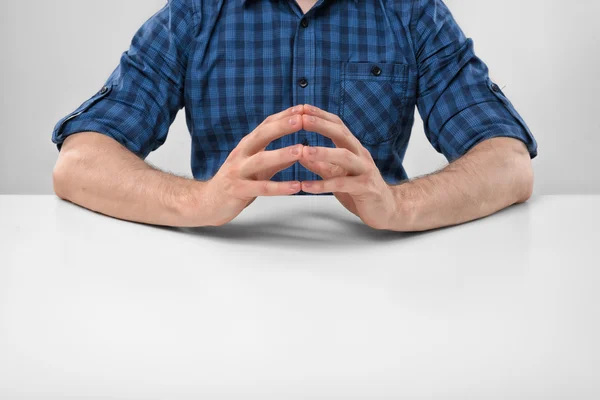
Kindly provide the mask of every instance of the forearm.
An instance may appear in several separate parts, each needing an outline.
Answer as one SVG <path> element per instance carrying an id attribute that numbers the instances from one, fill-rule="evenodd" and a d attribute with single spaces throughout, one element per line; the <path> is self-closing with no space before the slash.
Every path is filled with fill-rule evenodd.
<path id="1" fill-rule="evenodd" d="M 204 183 L 171 175 L 155 169 L 112 139 L 99 133 L 86 132 L 70 136 L 64 143 L 57 163 L 54 170 L 54 186 L 56 194 L 62 198 L 94 211 L 121 219 L 144 223 L 169 226 L 200 226 L 209 224 L 210 210 L 210 199 L 203 193 Z"/>
<path id="2" fill-rule="evenodd" d="M 398 207 L 398 219 L 393 222 L 392 230 L 413 231 L 421 231 L 463 223 L 490 215 L 513 204 L 526 201 L 531 195 L 533 184 L 533 175 L 530 158 L 524 145 L 519 140 L 508 138 L 494 138 L 480 143 L 464 156 L 437 173 L 400 184 L 392 187 Z"/>

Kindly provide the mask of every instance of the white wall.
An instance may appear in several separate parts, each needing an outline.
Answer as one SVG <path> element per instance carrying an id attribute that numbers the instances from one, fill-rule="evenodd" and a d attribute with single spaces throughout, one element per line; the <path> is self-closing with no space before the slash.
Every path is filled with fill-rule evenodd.
<path id="1" fill-rule="evenodd" d="M 595 152 L 600 146 L 600 109 L 596 96 L 600 89 L 600 29 L 595 21 L 600 13 L 600 2 L 589 0 L 570 2 L 554 0 L 446 0 L 465 33 L 474 39 L 477 53 L 489 65 L 492 78 L 498 82 L 527 122 L 538 140 L 539 155 L 534 162 L 536 173 L 536 193 L 600 193 L 600 169 L 595 161 Z M 3 0 L 0 16 L 0 91 L 2 101 L 0 111 L 0 193 L 52 193 L 51 171 L 57 156 L 56 148 L 50 141 L 51 130 L 58 120 L 96 92 L 114 68 L 138 27 L 164 4 L 164 0 L 43 0 L 13 1 Z M 164 146 L 148 158 L 150 162 L 170 171 L 190 176 L 189 158 L 190 148 L 184 115 L 180 113 Z M 444 159 L 434 151 L 424 137 L 418 116 L 405 164 L 411 176 L 427 173 L 444 165 Z"/>

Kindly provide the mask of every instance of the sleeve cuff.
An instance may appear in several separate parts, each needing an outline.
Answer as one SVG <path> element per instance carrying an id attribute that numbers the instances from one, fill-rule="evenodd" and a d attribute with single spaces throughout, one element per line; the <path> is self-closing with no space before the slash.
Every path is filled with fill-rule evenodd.
<path id="1" fill-rule="evenodd" d="M 109 94 L 113 89 L 112 85 L 102 87 L 103 88 L 74 111 L 63 118 L 57 123 L 53 131 L 52 138 L 52 142 L 56 144 L 58 151 L 60 151 L 64 141 L 71 135 L 82 132 L 96 132 L 112 138 L 141 158 L 146 158 L 148 154 L 144 153 L 138 145 L 130 140 L 121 132 L 113 126 L 103 122 L 99 119 L 95 119 L 85 118 L 85 114 L 91 107 Z"/>

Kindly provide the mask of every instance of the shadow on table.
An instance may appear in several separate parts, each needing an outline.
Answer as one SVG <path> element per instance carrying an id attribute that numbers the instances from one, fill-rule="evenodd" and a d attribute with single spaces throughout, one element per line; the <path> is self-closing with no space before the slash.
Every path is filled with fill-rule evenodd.
<path id="1" fill-rule="evenodd" d="M 312 211 L 296 218 L 303 218 L 304 225 L 299 225 L 290 219 L 289 215 L 274 215 L 267 218 L 255 220 L 251 222 L 239 221 L 234 220 L 228 224 L 218 227 L 180 228 L 156 227 L 160 229 L 165 229 L 196 236 L 248 244 L 288 245 L 296 247 L 305 245 L 310 247 L 353 246 L 365 244 L 404 240 L 433 232 L 420 232 L 408 233 L 374 229 L 357 220 L 353 220 L 339 215 L 334 215 L 319 211 Z M 310 224 L 313 219 L 316 224 Z M 324 227 L 323 221 L 327 222 Z"/>
<path id="2" fill-rule="evenodd" d="M 286 214 L 272 214 L 267 218 L 255 219 L 251 222 L 235 220 L 221 227 L 177 228 L 160 228 L 195 236 L 247 244 L 261 244 L 270 246 L 287 245 L 298 247 L 304 245 L 314 248 L 337 246 L 341 247 L 367 245 L 376 243 L 403 242 L 423 236 L 429 236 L 443 231 L 457 229 L 451 226 L 422 232 L 400 232 L 373 229 L 352 215 L 345 216 L 314 210 L 294 218 L 302 220 L 303 224 L 299 224 Z M 485 220 L 490 221 L 505 218 L 505 214 L 514 211 L 525 211 L 529 208 L 527 203 L 512 206 L 484 219 L 469 222 L 461 225 L 478 224 Z"/>
<path id="3" fill-rule="evenodd" d="M 237 219 L 221 227 L 179 228 L 145 224 L 127 221 L 128 223 L 143 225 L 159 230 L 194 236 L 246 244 L 260 244 L 270 246 L 278 245 L 298 247 L 305 245 L 315 248 L 337 246 L 341 247 L 367 245 L 376 243 L 403 242 L 423 236 L 429 236 L 439 232 L 456 229 L 456 227 L 448 227 L 435 229 L 423 232 L 398 232 L 386 230 L 377 230 L 369 227 L 352 214 L 343 215 L 339 214 L 332 214 L 316 210 L 312 210 L 302 215 L 297 215 L 291 218 L 289 214 L 270 214 L 269 217 L 254 219 L 250 222 Z M 484 219 L 489 221 L 499 218 L 505 218 L 504 214 L 512 211 L 527 211 L 534 199 L 527 203 L 514 205 Z M 468 225 L 481 223 L 481 219 L 461 225 Z M 72 203 L 68 203 L 78 208 L 85 209 Z"/>
<path id="4" fill-rule="evenodd" d="M 306 245 L 315 248 L 324 248 L 334 246 L 346 247 L 408 239 L 429 234 L 436 231 L 407 233 L 373 229 L 365 224 L 352 214 L 332 214 L 317 210 L 312 210 L 291 217 L 288 213 L 278 212 L 271 213 L 267 216 L 254 217 L 250 220 L 236 219 L 221 227 L 210 226 L 193 228 L 180 228 L 148 224 L 131 221 L 121 221 L 126 223 L 143 226 L 158 230 L 240 244 L 259 244 L 269 246 L 291 246 L 296 248 Z M 97 215 L 103 218 L 119 219 L 88 210 L 74 203 L 64 202 L 70 206 L 58 209 L 70 212 L 69 207 L 74 207 L 85 212 L 82 216 L 91 215 Z M 57 218 L 61 221 L 70 221 L 67 216 Z"/>

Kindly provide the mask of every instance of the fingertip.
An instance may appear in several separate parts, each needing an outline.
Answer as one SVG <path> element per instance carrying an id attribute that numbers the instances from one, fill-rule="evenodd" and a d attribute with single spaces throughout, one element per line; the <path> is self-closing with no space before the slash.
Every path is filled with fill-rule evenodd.
<path id="1" fill-rule="evenodd" d="M 316 117 L 312 115 L 303 114 L 305 115 L 301 116 L 303 117 L 303 122 L 308 124 L 315 123 L 316 121 Z"/>
<path id="2" fill-rule="evenodd" d="M 290 117 L 288 121 L 291 126 L 297 126 L 299 122 L 298 116 L 294 115 Z"/>
<path id="3" fill-rule="evenodd" d="M 311 146 L 303 146 L 302 153 L 303 158 L 309 160 L 307 159 L 308 153 L 308 148 Z"/>
<path id="4" fill-rule="evenodd" d="M 307 112 L 313 113 L 313 114 L 318 112 L 317 106 L 316 108 L 315 106 L 308 104 L 304 104 L 304 111 Z"/>
<path id="5" fill-rule="evenodd" d="M 298 155 L 297 159 L 302 159 L 304 155 L 304 148 L 307 147 L 302 144 L 298 144 Z"/>
<path id="6" fill-rule="evenodd" d="M 313 182 L 308 181 L 304 181 L 303 183 L 302 181 L 302 190 L 308 192 L 310 192 L 313 187 Z"/>

